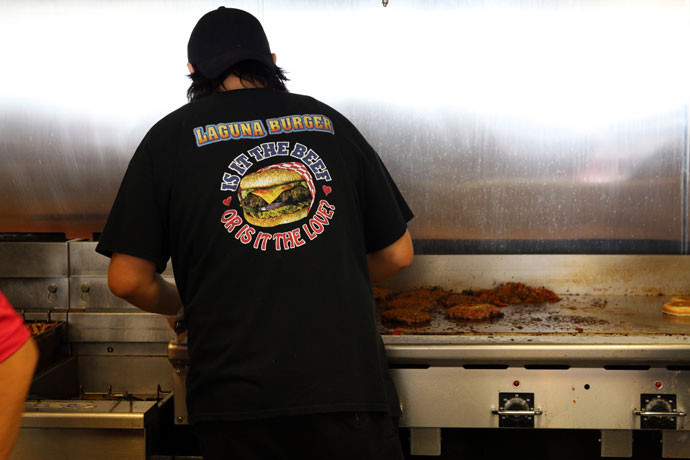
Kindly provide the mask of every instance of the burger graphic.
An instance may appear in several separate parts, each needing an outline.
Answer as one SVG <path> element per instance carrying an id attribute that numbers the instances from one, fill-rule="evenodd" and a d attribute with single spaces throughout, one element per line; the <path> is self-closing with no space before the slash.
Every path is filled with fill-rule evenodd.
<path id="1" fill-rule="evenodd" d="M 312 178 L 306 167 L 300 163 L 284 163 L 267 167 L 247 175 L 241 180 L 238 195 L 244 214 L 245 220 L 252 225 L 263 227 L 272 227 L 297 221 L 307 217 L 314 201 L 315 190 Z"/>

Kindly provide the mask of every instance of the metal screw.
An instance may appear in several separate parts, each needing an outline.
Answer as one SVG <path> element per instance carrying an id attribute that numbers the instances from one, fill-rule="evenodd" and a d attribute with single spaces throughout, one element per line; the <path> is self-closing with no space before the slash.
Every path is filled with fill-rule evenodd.
<path id="1" fill-rule="evenodd" d="M 84 294 L 85 293 L 90 291 L 90 287 L 88 283 L 83 283 L 81 286 L 81 290 Z"/>
<path id="2" fill-rule="evenodd" d="M 176 369 L 175 373 L 178 375 L 181 375 L 182 374 L 182 370 L 180 369 Z"/>
<path id="3" fill-rule="evenodd" d="M 181 423 L 185 420 L 184 419 L 182 416 L 178 416 L 177 418 L 177 422 L 180 423 Z"/>
<path id="4" fill-rule="evenodd" d="M 48 291 L 51 293 L 56 293 L 58 289 L 58 287 L 56 284 L 52 283 L 48 286 Z"/>

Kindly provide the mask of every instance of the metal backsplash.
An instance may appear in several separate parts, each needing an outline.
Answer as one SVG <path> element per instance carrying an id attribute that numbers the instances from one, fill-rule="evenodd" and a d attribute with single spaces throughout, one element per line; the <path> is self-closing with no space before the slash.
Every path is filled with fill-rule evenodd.
<path id="1" fill-rule="evenodd" d="M 690 0 L 643 0 L 628 2 L 611 0 L 391 1 L 385 9 L 379 1 L 263 1 L 223 2 L 249 10 L 262 20 L 279 63 L 288 71 L 292 92 L 312 94 L 350 117 L 380 153 L 417 216 L 410 225 L 419 252 L 617 252 L 688 253 L 688 116 L 690 69 Z M 17 70 L 3 74 L 0 91 L 0 232 L 62 231 L 72 238 L 100 232 L 130 156 L 148 128 L 158 119 L 185 102 L 186 39 L 199 15 L 218 6 L 218 2 L 87 2 L 73 1 L 3 2 L 0 6 L 0 41 L 17 45 L 5 48 L 5 61 Z"/>

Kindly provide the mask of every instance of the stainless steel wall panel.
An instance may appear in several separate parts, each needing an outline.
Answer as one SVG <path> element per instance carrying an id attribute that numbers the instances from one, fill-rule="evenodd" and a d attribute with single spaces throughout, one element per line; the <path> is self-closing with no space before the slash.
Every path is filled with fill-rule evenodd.
<path id="1" fill-rule="evenodd" d="M 62 310 L 67 309 L 69 305 L 69 264 L 67 243 L 25 243 L 13 242 L 11 243 L 0 243 L 0 289 L 17 310 L 29 311 Z"/>
<path id="2" fill-rule="evenodd" d="M 158 385 L 164 391 L 168 392 L 172 391 L 172 368 L 166 356 L 95 356 L 83 355 L 78 357 L 78 379 L 85 392 L 106 393 L 110 388 L 113 393 L 127 392 L 131 394 L 157 395 Z"/>
<path id="3" fill-rule="evenodd" d="M 102 229 L 128 162 L 141 139 L 155 121 L 186 102 L 186 43 L 194 24 L 203 13 L 218 6 L 218 2 L 202 1 L 147 2 L 67 1 L 0 2 L 0 42 L 16 44 L 3 50 L 3 58 L 23 71 L 4 73 L 0 87 L 0 158 L 4 166 L 0 170 L 0 232 L 32 232 L 61 231 L 73 236 L 88 237 Z M 260 3 L 253 0 L 232 3 L 260 16 Z"/>
<path id="4" fill-rule="evenodd" d="M 683 199 L 682 216 L 684 220 L 683 224 L 685 229 L 684 236 L 684 246 L 682 249 L 682 254 L 688 254 L 690 251 L 690 189 L 690 101 L 686 108 L 686 137 L 685 152 L 682 173 Z"/>
<path id="5" fill-rule="evenodd" d="M 71 348 L 73 355 L 79 356 L 83 355 L 98 356 L 167 356 L 168 343 L 162 342 L 101 342 L 95 343 L 81 342 L 71 343 Z"/>
<path id="6" fill-rule="evenodd" d="M 690 293 L 690 258 L 680 255 L 548 255 L 428 255 L 415 257 L 412 265 L 384 284 L 395 291 L 426 286 L 437 286 L 458 291 L 465 289 L 483 289 L 509 281 L 521 282 L 531 285 L 544 286 L 560 295 L 635 296 L 658 297 L 662 296 L 683 295 Z"/>
<path id="7" fill-rule="evenodd" d="M 635 344 L 612 344 L 608 336 L 598 344 L 584 344 L 577 338 L 572 345 L 554 344 L 520 344 L 508 343 L 487 345 L 485 339 L 483 344 L 448 345 L 445 337 L 435 336 L 436 343 L 409 345 L 390 343 L 398 337 L 386 336 L 386 350 L 390 362 L 402 367 L 406 365 L 451 366 L 496 364 L 502 366 L 521 367 L 533 365 L 555 365 L 592 368 L 602 368 L 613 365 L 632 365 L 660 367 L 686 365 L 690 363 L 690 343 L 657 344 L 641 343 L 639 337 L 631 340 Z"/>
<path id="8" fill-rule="evenodd" d="M 129 310 L 134 312 L 141 311 L 136 307 L 125 300 L 112 294 L 109 288 L 106 275 L 97 277 L 96 276 L 88 277 L 74 276 L 70 277 L 70 308 L 76 310 L 88 310 L 95 309 L 99 310 L 108 309 L 123 311 Z"/>
<path id="9" fill-rule="evenodd" d="M 169 326 L 164 316 L 151 313 L 136 313 L 130 312 L 122 313 L 70 312 L 69 317 L 68 339 L 69 343 L 82 342 L 96 343 L 101 342 L 139 342 L 169 342 L 175 335 Z"/>
<path id="10" fill-rule="evenodd" d="M 95 251 L 97 244 L 96 242 L 85 242 L 72 242 L 68 243 L 70 262 L 70 276 L 106 276 L 109 268 L 110 259 L 100 254 Z"/>
<path id="11" fill-rule="evenodd" d="M 144 429 L 99 429 L 49 428 L 27 428 L 21 429 L 10 460 L 23 460 L 27 459 L 38 460 L 89 460 L 93 459 L 95 452 L 99 460 L 121 460 L 125 459 L 140 460 L 146 460 L 146 438 Z"/>
<path id="12" fill-rule="evenodd" d="M 323 77 L 310 69 L 295 79 L 300 88 L 304 79 L 355 121 L 386 161 L 418 216 L 410 225 L 415 238 L 480 239 L 654 239 L 674 241 L 679 251 L 683 232 L 681 210 L 681 168 L 685 145 L 687 86 L 677 75 L 687 75 L 687 61 L 678 57 L 688 35 L 687 2 L 639 2 L 628 8 L 616 2 L 501 2 L 489 5 L 472 2 L 396 2 L 386 10 L 359 1 L 351 9 L 327 3 L 308 17 L 321 19 L 312 31 L 316 36 L 339 35 L 357 23 L 357 34 L 348 34 L 348 42 L 316 42 L 309 52 L 337 68 L 355 68 L 357 72 Z M 278 13 L 267 7 L 267 19 L 297 18 L 300 14 L 281 2 Z M 641 40 L 640 28 L 659 30 L 657 45 Z M 339 12 L 338 19 L 329 16 L 329 7 Z M 348 58 L 358 61 L 351 67 L 346 67 Z M 355 19 L 356 8 L 365 13 Z M 328 89 L 338 87 L 337 96 Z M 666 81 L 667 71 L 675 75 Z"/>
<path id="13" fill-rule="evenodd" d="M 682 253 L 687 249 L 688 189 L 683 171 L 687 167 L 688 133 L 690 14 L 689 0 L 642 0 L 633 3 L 582 0 L 477 2 L 472 0 L 421 2 L 394 0 L 384 9 L 378 1 L 324 2 L 269 0 L 230 3 L 255 13 L 263 21 L 280 65 L 289 72 L 291 91 L 314 95 L 351 118 L 382 156 L 417 216 L 410 225 L 414 239 L 556 241 L 586 241 L 576 250 L 588 253 L 588 240 L 665 241 L 669 252 Z M 154 121 L 184 102 L 185 44 L 196 18 L 216 4 L 177 0 L 161 8 L 150 3 L 8 2 L 0 6 L 0 40 L 24 38 L 22 48 L 12 51 L 8 60 L 29 71 L 10 76 L 0 92 L 0 157 L 7 166 L 0 173 L 0 231 L 63 231 L 74 237 L 100 231 L 123 172 L 136 144 Z M 90 56 L 90 65 L 57 75 L 38 81 L 44 67 L 59 68 L 62 62 L 83 62 L 69 58 L 74 54 Z M 31 39 L 37 26 L 52 37 L 50 41 Z M 60 33 L 53 33 L 53 14 L 61 14 Z M 152 37 L 148 26 L 153 17 L 160 26 Z M 127 34 L 122 34 L 120 18 L 127 17 Z"/>
<path id="14" fill-rule="evenodd" d="M 16 309 L 20 311 L 29 311 L 66 310 L 69 306 L 69 278 L 0 278 L 0 289 L 14 307 Z"/>
<path id="15" fill-rule="evenodd" d="M 86 277 L 93 276 L 103 276 L 107 275 L 110 259 L 96 252 L 97 243 L 89 241 L 74 241 L 68 243 L 69 253 L 69 264 L 70 276 L 82 276 Z M 173 276 L 172 266 L 169 262 L 166 268 L 162 275 L 169 277 Z"/>
<path id="16" fill-rule="evenodd" d="M 33 278 L 68 277 L 68 250 L 67 243 L 13 243 L 0 243 L 0 278 L 11 278 L 16 277 Z"/>

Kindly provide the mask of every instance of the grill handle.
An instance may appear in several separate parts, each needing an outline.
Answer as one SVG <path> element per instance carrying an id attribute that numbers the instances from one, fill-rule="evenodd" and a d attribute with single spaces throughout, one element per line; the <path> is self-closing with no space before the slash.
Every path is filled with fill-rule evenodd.
<path id="1" fill-rule="evenodd" d="M 542 409 L 530 410 L 523 410 L 525 411 L 517 410 L 500 410 L 492 409 L 491 412 L 496 415 L 524 416 L 529 416 L 542 415 L 543 413 Z"/>
<path id="2" fill-rule="evenodd" d="M 654 411 L 646 411 L 634 410 L 632 414 L 639 416 L 670 417 L 684 417 L 687 415 L 686 412 L 680 411 L 658 412 Z"/>

